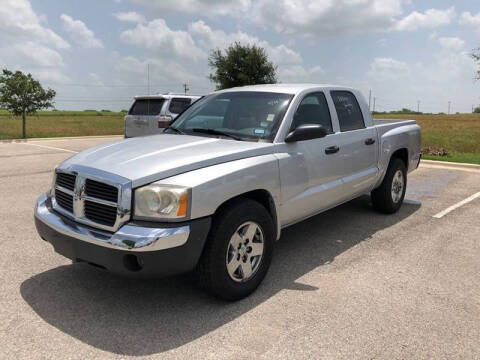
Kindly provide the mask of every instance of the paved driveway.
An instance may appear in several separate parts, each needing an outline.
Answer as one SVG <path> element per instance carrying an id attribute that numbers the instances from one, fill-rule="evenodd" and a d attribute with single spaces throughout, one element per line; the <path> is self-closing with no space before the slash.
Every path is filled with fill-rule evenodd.
<path id="1" fill-rule="evenodd" d="M 77 139 L 0 143 L 0 293 L 0 358 L 63 358 L 76 359 L 145 357 L 175 359 L 310 359 L 314 358 L 377 359 L 445 358 L 472 359 L 480 357 L 480 198 L 469 201 L 436 218 L 437 214 L 480 191 L 480 171 L 424 166 L 410 176 L 405 204 L 399 213 L 387 217 L 373 211 L 366 196 L 286 229 L 277 245 L 272 266 L 262 286 L 251 297 L 235 303 L 220 302 L 197 290 L 188 275 L 156 281 L 125 280 L 84 264 L 74 264 L 54 253 L 50 245 L 40 240 L 35 231 L 32 215 L 35 198 L 50 186 L 52 170 L 56 164 L 77 151 L 112 140 L 108 138 Z"/>

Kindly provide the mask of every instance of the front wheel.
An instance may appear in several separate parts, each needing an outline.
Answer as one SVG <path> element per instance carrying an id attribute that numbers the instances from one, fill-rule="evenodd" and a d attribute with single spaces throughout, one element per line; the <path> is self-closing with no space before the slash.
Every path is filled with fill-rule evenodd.
<path id="1" fill-rule="evenodd" d="M 229 300 L 236 300 L 246 297 L 256 289 L 267 273 L 272 257 L 275 238 L 275 230 L 273 221 L 267 210 L 259 202 L 248 199 L 238 201 L 226 206 L 214 220 L 198 269 L 198 275 L 201 285 L 218 298 Z"/>
<path id="2" fill-rule="evenodd" d="M 380 211 L 389 214 L 397 212 L 401 206 L 403 202 L 406 190 L 407 182 L 407 176 L 406 167 L 403 161 L 398 158 L 393 159 L 388 168 L 382 184 L 377 189 L 373 190 L 371 194 L 372 202 L 375 208 Z"/>

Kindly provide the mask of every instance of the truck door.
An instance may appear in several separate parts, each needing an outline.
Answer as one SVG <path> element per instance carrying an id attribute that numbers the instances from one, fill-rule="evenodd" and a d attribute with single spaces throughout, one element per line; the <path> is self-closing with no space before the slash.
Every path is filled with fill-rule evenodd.
<path id="1" fill-rule="evenodd" d="M 373 127 L 366 127 L 362 112 L 356 97 L 351 91 L 330 91 L 335 108 L 340 128 L 340 134 L 338 146 L 339 166 L 343 174 L 342 178 L 344 185 L 344 199 L 353 197 L 367 191 L 370 191 L 376 180 L 378 171 L 376 150 L 378 145 L 376 142 L 377 138 L 376 129 Z"/>
<path id="2" fill-rule="evenodd" d="M 303 124 L 321 124 L 328 132 L 326 137 L 279 145 L 279 163 L 282 192 L 281 218 L 283 226 L 295 222 L 334 205 L 342 195 L 342 174 L 339 167 L 340 158 L 339 153 L 335 150 L 339 142 L 339 134 L 333 132 L 330 110 L 324 92 L 316 92 L 305 95 L 296 110 L 290 131 Z"/>

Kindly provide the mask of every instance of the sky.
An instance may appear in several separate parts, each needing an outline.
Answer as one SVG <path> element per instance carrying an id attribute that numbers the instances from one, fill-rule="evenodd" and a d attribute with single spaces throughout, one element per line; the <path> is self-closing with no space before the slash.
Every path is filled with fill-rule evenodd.
<path id="1" fill-rule="evenodd" d="M 360 89 L 368 100 L 371 90 L 377 111 L 389 111 L 406 107 L 425 112 L 447 112 L 450 101 L 450 112 L 471 112 L 473 105 L 480 105 L 480 81 L 475 81 L 476 66 L 469 54 L 480 45 L 480 2 L 476 0 L 225 0 L 86 0 L 79 1 L 50 0 L 0 0 L 0 67 L 32 73 L 44 85 L 57 91 L 55 105 L 57 109 L 108 109 L 112 110 L 129 109 L 133 96 L 169 92 L 183 92 L 183 84 L 187 84 L 191 94 L 207 94 L 215 89 L 209 78 L 208 56 L 212 49 L 224 49 L 234 42 L 261 45 L 277 67 L 278 80 L 284 83 L 324 83 L 350 86 Z"/>

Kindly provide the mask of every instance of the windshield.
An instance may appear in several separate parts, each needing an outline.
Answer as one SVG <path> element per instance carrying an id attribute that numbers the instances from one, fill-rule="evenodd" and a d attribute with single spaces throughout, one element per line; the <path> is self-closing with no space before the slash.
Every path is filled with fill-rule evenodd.
<path id="1" fill-rule="evenodd" d="M 129 115 L 159 115 L 163 104 L 165 100 L 160 98 L 161 99 L 137 99 L 132 106 L 129 112 Z"/>
<path id="2" fill-rule="evenodd" d="M 193 134 L 201 136 L 219 136 L 223 133 L 232 138 L 239 138 L 243 140 L 254 140 L 265 139 L 272 140 L 284 115 L 290 101 L 294 95 L 279 93 L 238 91 L 210 95 L 196 102 L 176 119 L 171 127 L 184 133 Z"/>

